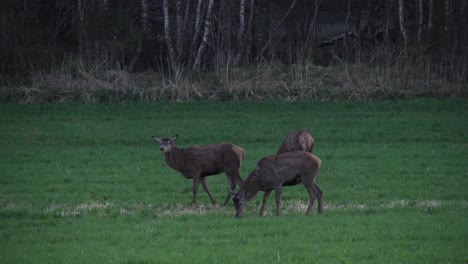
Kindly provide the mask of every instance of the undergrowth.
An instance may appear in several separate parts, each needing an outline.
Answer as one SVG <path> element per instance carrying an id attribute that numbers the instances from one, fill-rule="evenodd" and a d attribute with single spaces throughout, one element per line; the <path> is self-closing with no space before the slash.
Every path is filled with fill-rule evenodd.
<path id="1" fill-rule="evenodd" d="M 289 65 L 276 62 L 268 62 L 249 67 L 235 67 L 231 65 L 218 66 L 214 71 L 196 74 L 180 71 L 167 75 L 154 72 L 130 73 L 122 70 L 104 69 L 97 67 L 79 67 L 75 65 L 66 66 L 46 72 L 40 71 L 31 75 L 28 81 L 13 84 L 5 81 L 0 82 L 0 102 L 26 103 L 67 102 L 94 103 L 131 101 L 144 102 L 157 102 L 168 101 L 175 102 L 198 101 L 261 101 L 268 100 L 285 101 L 308 100 L 334 101 L 339 100 L 361 100 L 407 98 L 425 96 L 436 97 L 467 96 L 466 81 L 463 73 L 457 78 L 449 78 L 444 74 L 433 69 L 433 65 L 421 63 L 402 63 L 398 60 L 391 64 L 340 63 L 326 67 L 307 62 Z"/>

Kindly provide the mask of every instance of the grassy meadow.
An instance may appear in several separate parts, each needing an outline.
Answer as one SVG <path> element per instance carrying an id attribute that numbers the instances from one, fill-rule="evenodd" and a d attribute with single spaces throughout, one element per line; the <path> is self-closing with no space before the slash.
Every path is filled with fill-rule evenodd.
<path id="1" fill-rule="evenodd" d="M 468 99 L 413 99 L 406 100 L 363 102 L 203 102 L 180 103 L 72 104 L 0 105 L 0 263 L 468 263 Z M 181 147 L 228 141 L 246 149 L 246 158 L 241 169 L 241 177 L 245 179 L 260 157 L 274 154 L 288 130 L 307 128 L 316 139 L 314 153 L 323 160 L 317 183 L 324 192 L 324 214 L 316 215 L 317 203 L 311 216 L 305 216 L 308 196 L 304 186 L 284 187 L 282 216 L 274 216 L 274 194 L 270 197 L 264 218 L 257 217 L 262 194 L 257 195 L 247 206 L 243 219 L 235 219 L 232 202 L 226 207 L 212 206 L 203 188 L 199 188 L 197 205 L 192 207 L 192 181 L 184 178 L 165 164 L 163 156 L 151 139 L 152 135 L 167 137 L 179 133 L 177 145 Z M 228 191 L 227 177 L 223 174 L 207 178 L 211 191 L 218 203 L 222 204 Z"/>

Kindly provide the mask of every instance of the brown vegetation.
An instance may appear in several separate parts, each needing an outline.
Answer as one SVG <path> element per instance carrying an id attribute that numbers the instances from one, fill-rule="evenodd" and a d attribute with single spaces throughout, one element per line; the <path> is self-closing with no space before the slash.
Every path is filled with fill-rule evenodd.
<path id="1" fill-rule="evenodd" d="M 180 74 L 171 78 L 152 72 L 138 73 L 128 73 L 124 71 L 100 70 L 79 71 L 74 75 L 66 68 L 49 73 L 38 73 L 33 75 L 30 82 L 19 85 L 7 84 L 0 87 L 0 102 L 36 103 L 53 102 L 73 102 L 90 103 L 131 101 L 148 102 L 167 101 L 178 102 L 198 100 L 235 100 L 257 101 L 274 100 L 284 101 L 313 100 L 329 101 L 342 100 L 360 100 L 410 98 L 424 96 L 438 97 L 457 96 L 468 96 L 468 91 L 463 84 L 463 76 L 448 82 L 445 78 L 444 69 L 441 68 L 435 72 L 429 69 L 437 66 L 428 64 L 425 71 L 418 66 L 407 65 L 403 60 L 396 60 L 392 65 L 370 67 L 365 64 L 352 64 L 344 63 L 339 65 L 324 67 L 311 64 L 302 64 L 286 65 L 272 62 L 258 65 L 252 68 L 228 68 L 210 73 L 202 73 L 198 76 L 189 76 Z"/>

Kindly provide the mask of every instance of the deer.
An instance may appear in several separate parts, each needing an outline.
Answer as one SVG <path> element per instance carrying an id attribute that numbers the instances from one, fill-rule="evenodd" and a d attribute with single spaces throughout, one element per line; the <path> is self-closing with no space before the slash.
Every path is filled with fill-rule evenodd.
<path id="1" fill-rule="evenodd" d="M 152 136 L 155 143 L 159 144 L 160 151 L 164 153 L 165 161 L 168 166 L 182 174 L 186 179 L 193 179 L 193 194 L 192 205 L 196 204 L 199 183 L 201 183 L 205 191 L 208 195 L 213 205 L 217 204 L 211 193 L 206 180 L 206 176 L 216 175 L 224 172 L 228 179 L 230 187 L 228 190 L 233 190 L 237 185 L 241 186 L 243 181 L 240 176 L 239 169 L 245 156 L 245 150 L 242 148 L 231 143 L 225 143 L 213 144 L 202 146 L 193 146 L 185 148 L 178 148 L 175 144 L 178 138 L 178 134 L 168 138 L 163 138 L 156 136 Z M 223 207 L 231 200 L 231 192 L 229 191 Z"/>
<path id="2" fill-rule="evenodd" d="M 288 133 L 282 143 L 277 152 L 277 154 L 294 151 L 306 151 L 311 153 L 315 143 L 315 141 L 311 134 L 308 131 L 304 130 L 299 130 L 295 131 L 292 131 Z"/>
<path id="3" fill-rule="evenodd" d="M 315 197 L 318 197 L 318 214 L 322 213 L 322 200 L 323 192 L 316 183 L 316 178 L 321 165 L 321 161 L 317 156 L 305 151 L 298 151 L 294 152 L 288 152 L 261 158 L 254 169 L 244 181 L 237 193 L 232 192 L 234 206 L 236 210 L 236 217 L 239 218 L 243 216 L 246 205 L 260 190 L 264 192 L 262 204 L 260 209 L 259 216 L 263 216 L 265 205 L 272 190 L 275 190 L 276 210 L 276 216 L 280 216 L 280 205 L 283 187 L 296 185 L 302 182 L 309 194 L 309 203 L 306 214 L 310 214 L 312 209 Z"/>

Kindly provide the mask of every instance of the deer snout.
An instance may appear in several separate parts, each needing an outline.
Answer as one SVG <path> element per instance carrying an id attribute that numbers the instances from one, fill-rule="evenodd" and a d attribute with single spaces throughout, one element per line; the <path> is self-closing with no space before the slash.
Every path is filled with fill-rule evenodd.
<path id="1" fill-rule="evenodd" d="M 242 209 L 238 210 L 237 209 L 235 216 L 237 218 L 242 218 L 243 214 L 244 214 L 244 210 Z"/>
<path id="2" fill-rule="evenodd" d="M 244 206 L 245 206 L 244 202 L 239 199 L 238 195 L 234 195 L 233 200 L 234 206 L 236 210 L 236 218 L 241 218 L 243 216 L 244 212 Z"/>
<path id="3" fill-rule="evenodd" d="M 164 153 L 171 151 L 170 150 L 170 146 L 165 146 L 161 145 L 160 147 L 160 151 Z"/>

